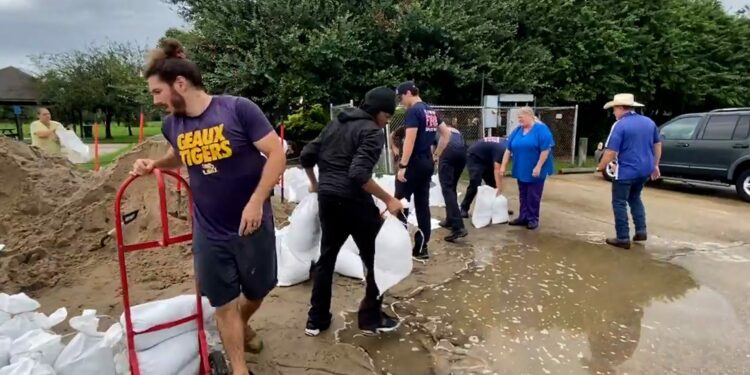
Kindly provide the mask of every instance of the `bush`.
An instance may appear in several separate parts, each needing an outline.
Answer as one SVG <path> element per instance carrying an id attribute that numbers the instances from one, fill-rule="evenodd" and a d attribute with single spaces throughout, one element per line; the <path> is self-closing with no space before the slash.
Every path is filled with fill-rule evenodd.
<path id="1" fill-rule="evenodd" d="M 320 104 L 316 104 L 311 107 L 298 109 L 295 113 L 287 117 L 284 123 L 285 127 L 285 137 L 298 143 L 305 144 L 313 140 L 322 130 L 327 124 L 329 120 L 329 115 Z"/>

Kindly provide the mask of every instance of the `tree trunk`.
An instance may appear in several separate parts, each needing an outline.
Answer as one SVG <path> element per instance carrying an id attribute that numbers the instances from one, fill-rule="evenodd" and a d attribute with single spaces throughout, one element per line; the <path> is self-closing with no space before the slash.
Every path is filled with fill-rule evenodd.
<path id="1" fill-rule="evenodd" d="M 83 117 L 83 110 L 79 109 L 78 112 L 78 117 L 80 128 L 80 133 L 81 139 L 85 139 L 85 135 Z"/>
<path id="2" fill-rule="evenodd" d="M 129 118 L 126 120 L 127 124 L 128 132 L 129 136 L 133 137 L 132 126 L 132 122 Z"/>
<path id="3" fill-rule="evenodd" d="M 106 115 L 105 113 L 105 138 L 108 139 L 113 139 L 111 131 L 112 117 L 114 116 L 108 112 Z"/>

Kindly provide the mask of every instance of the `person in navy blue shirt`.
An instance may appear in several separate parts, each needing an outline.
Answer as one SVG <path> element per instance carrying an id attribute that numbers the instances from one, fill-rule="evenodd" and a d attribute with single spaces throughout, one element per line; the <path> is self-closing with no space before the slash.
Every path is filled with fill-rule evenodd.
<path id="1" fill-rule="evenodd" d="M 444 221 L 440 222 L 440 225 L 451 230 L 451 234 L 444 238 L 446 242 L 453 242 L 468 235 L 463 222 L 463 218 L 459 207 L 457 195 L 457 185 L 466 164 L 466 145 L 462 136 L 459 130 L 453 127 L 449 127 L 450 133 L 450 139 L 446 142 L 437 143 L 437 147 L 435 153 L 435 159 L 438 160 L 438 172 L 441 190 L 446 206 L 446 217 Z"/>
<path id="2" fill-rule="evenodd" d="M 500 173 L 502 160 L 507 147 L 505 139 L 498 137 L 486 137 L 474 143 L 468 150 L 467 161 L 467 168 L 469 172 L 469 185 L 461 205 L 461 213 L 463 217 L 468 217 L 469 209 L 475 198 L 479 187 L 483 181 L 487 185 L 497 189 L 500 185 L 502 177 Z"/>
<path id="3" fill-rule="evenodd" d="M 632 241 L 647 241 L 646 211 L 641 198 L 643 189 L 649 178 L 656 179 L 660 178 L 659 164 L 661 153 L 661 140 L 658 129 L 654 121 L 647 117 L 634 112 L 634 108 L 644 106 L 635 102 L 633 94 L 619 94 L 604 106 L 604 110 L 612 108 L 617 120 L 612 128 L 606 144 L 606 150 L 597 168 L 599 172 L 613 161 L 617 160 L 617 166 L 612 188 L 612 204 L 615 220 L 615 226 L 617 237 L 607 239 L 606 243 L 620 248 L 629 249 L 631 245 L 627 211 L 629 205 L 635 228 L 635 234 Z"/>
<path id="4" fill-rule="evenodd" d="M 548 126 L 540 121 L 536 117 L 532 108 L 528 107 L 521 107 L 518 113 L 519 126 L 508 137 L 507 149 L 504 155 L 500 173 L 504 175 L 508 163 L 512 156 L 512 175 L 517 180 L 519 192 L 520 210 L 519 216 L 508 224 L 516 226 L 525 226 L 531 230 L 538 228 L 542 194 L 546 178 L 553 173 L 553 164 L 552 149 L 555 145 L 553 136 Z M 501 186 L 498 193 L 502 190 Z"/>
<path id="5" fill-rule="evenodd" d="M 411 81 L 407 81 L 397 87 L 396 93 L 401 104 L 407 108 L 404 122 L 405 134 L 401 156 L 399 161 L 395 196 L 398 200 L 404 198 L 410 201 L 413 194 L 417 220 L 420 231 L 415 234 L 415 243 L 412 255 L 417 259 L 428 259 L 429 255 L 427 245 L 430 239 L 431 223 L 431 216 L 429 206 L 429 193 L 431 178 L 434 171 L 434 165 L 432 147 L 439 131 L 441 135 L 441 141 L 447 142 L 450 138 L 450 131 L 445 123 L 439 120 L 437 113 L 426 103 L 422 101 L 418 87 Z"/>

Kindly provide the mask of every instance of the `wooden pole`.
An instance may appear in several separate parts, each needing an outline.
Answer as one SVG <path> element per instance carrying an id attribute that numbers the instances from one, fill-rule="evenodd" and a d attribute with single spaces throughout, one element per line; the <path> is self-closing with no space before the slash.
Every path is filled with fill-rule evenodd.
<path id="1" fill-rule="evenodd" d="M 282 173 L 280 180 L 281 201 L 283 204 L 284 200 L 284 174 Z M 282 122 L 280 129 L 280 136 L 282 148 L 283 149 L 284 142 L 285 136 L 285 127 L 283 123 Z"/>
<path id="2" fill-rule="evenodd" d="M 99 171 L 100 167 L 99 152 L 99 127 L 98 122 L 95 122 L 93 126 L 94 146 L 94 169 L 95 171 Z"/>

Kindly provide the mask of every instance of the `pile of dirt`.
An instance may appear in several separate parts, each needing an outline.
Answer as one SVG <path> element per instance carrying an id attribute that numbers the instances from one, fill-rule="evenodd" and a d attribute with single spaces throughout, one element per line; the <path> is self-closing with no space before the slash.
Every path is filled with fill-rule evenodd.
<path id="1" fill-rule="evenodd" d="M 139 145 L 103 170 L 94 173 L 80 169 L 63 158 L 45 155 L 23 143 L 0 136 L 0 208 L 0 243 L 6 244 L 6 250 L 0 253 L 0 284 L 4 293 L 26 292 L 33 295 L 57 287 L 79 287 L 98 283 L 94 280 L 87 280 L 102 272 L 111 282 L 113 288 L 119 285 L 116 240 L 110 237 L 103 248 L 100 243 L 114 227 L 114 203 L 116 190 L 128 177 L 133 162 L 139 158 L 159 158 L 169 148 L 165 141 L 149 140 Z M 192 279 L 192 262 L 188 244 L 183 244 L 159 251 L 146 251 L 127 254 L 128 276 L 132 282 L 146 283 L 149 288 L 160 290 L 179 283 L 189 283 Z M 135 180 L 128 188 L 123 198 L 122 213 L 138 211 L 136 220 L 124 226 L 124 240 L 126 244 L 158 240 L 162 237 L 162 229 L 157 186 L 154 177 L 143 177 Z M 169 229 L 172 235 L 188 233 L 190 228 L 186 190 L 178 188 L 174 180 L 167 176 L 167 205 Z M 274 211 L 277 227 L 283 226 L 293 208 L 274 199 Z"/>

